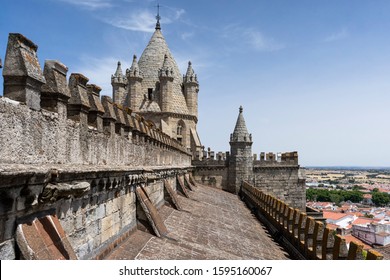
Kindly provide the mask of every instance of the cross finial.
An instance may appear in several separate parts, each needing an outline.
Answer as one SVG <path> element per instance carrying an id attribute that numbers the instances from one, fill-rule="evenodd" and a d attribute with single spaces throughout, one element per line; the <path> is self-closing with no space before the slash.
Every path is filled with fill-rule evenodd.
<path id="1" fill-rule="evenodd" d="M 156 28 L 155 27 L 156 31 L 158 28 L 160 31 L 161 27 L 160 24 L 160 20 L 161 18 L 159 13 L 160 7 L 159 2 L 156 7 L 157 7 L 157 12 L 156 21 L 157 19 Z"/>

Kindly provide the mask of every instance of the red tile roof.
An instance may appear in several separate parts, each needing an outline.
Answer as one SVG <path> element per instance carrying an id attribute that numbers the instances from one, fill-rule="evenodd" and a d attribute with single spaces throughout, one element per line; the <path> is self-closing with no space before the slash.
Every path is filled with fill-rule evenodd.
<path id="1" fill-rule="evenodd" d="M 338 220 L 347 216 L 349 216 L 349 214 L 337 212 L 327 211 L 323 211 L 323 216 L 324 218 L 334 220 Z"/>
<path id="2" fill-rule="evenodd" d="M 377 219 L 368 218 L 364 217 L 358 217 L 354 222 L 353 220 L 352 224 L 364 224 L 371 223 L 375 221 L 377 221 Z"/>
<path id="3" fill-rule="evenodd" d="M 363 248 L 367 250 L 372 248 L 371 246 L 363 242 L 359 239 L 355 237 L 350 234 L 343 236 L 346 240 L 347 245 L 348 244 L 352 241 L 354 241 L 354 242 L 359 244 L 363 244 Z"/>

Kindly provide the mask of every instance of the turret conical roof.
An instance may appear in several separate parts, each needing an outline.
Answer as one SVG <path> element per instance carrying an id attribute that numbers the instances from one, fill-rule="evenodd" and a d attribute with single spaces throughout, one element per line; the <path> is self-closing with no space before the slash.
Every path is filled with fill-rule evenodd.
<path id="1" fill-rule="evenodd" d="M 192 63 L 189 60 L 187 69 L 186 74 L 183 78 L 184 83 L 191 82 L 193 82 L 198 83 L 197 78 L 197 76 L 194 71 L 192 67 Z"/>
<path id="2" fill-rule="evenodd" d="M 236 123 L 235 128 L 232 135 L 231 136 L 231 141 L 238 142 L 251 142 L 251 134 L 249 134 L 246 126 L 245 121 L 243 114 L 243 109 L 241 105 L 239 109 L 239 114 Z"/>
<path id="3" fill-rule="evenodd" d="M 171 111 L 174 113 L 188 114 L 188 111 L 185 99 L 181 89 L 182 77 L 177 64 L 172 55 L 170 50 L 160 29 L 157 27 L 139 60 L 138 63 L 140 70 L 143 75 L 143 81 L 142 85 L 144 93 L 148 92 L 148 88 L 156 88 L 156 85 L 159 81 L 159 70 L 163 67 L 165 54 L 167 58 L 164 66 L 169 67 L 172 71 L 172 76 L 174 79 L 172 83 L 172 96 L 173 100 L 171 100 L 175 105 Z"/>
<path id="4" fill-rule="evenodd" d="M 133 77 L 142 78 L 142 73 L 140 71 L 139 66 L 137 61 L 137 57 L 135 54 L 133 57 L 133 61 L 131 66 L 129 70 L 128 68 L 128 73 L 127 71 L 129 77 Z"/>
<path id="5" fill-rule="evenodd" d="M 126 79 L 124 75 L 123 74 L 121 66 L 121 62 L 119 61 L 118 60 L 117 68 L 115 74 L 111 76 L 111 82 L 114 83 L 126 83 Z"/>

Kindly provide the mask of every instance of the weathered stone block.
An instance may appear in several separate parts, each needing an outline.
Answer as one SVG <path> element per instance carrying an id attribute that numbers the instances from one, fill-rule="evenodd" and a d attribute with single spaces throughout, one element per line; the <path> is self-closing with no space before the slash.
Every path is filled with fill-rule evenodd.
<path id="1" fill-rule="evenodd" d="M 101 229 L 102 231 L 106 231 L 107 229 L 111 228 L 113 224 L 112 217 L 111 215 L 106 217 L 101 220 Z"/>
<path id="2" fill-rule="evenodd" d="M 59 61 L 51 60 L 46 60 L 44 68 L 44 75 L 46 80 L 46 84 L 42 85 L 41 90 L 41 104 L 42 108 L 56 112 L 59 112 L 59 107 L 61 103 L 65 105 L 70 97 L 70 94 L 66 78 L 68 68 Z"/>
<path id="3" fill-rule="evenodd" d="M 97 221 L 99 219 L 103 219 L 101 218 L 105 217 L 106 213 L 105 209 L 105 205 L 103 203 L 99 205 L 96 209 L 96 217 Z"/>
<path id="4" fill-rule="evenodd" d="M 85 223 L 86 223 L 85 219 L 85 215 L 84 213 L 80 213 L 80 214 L 76 216 L 74 220 L 75 222 L 75 229 L 78 230 L 79 230 L 85 227 Z"/>
<path id="5" fill-rule="evenodd" d="M 15 242 L 13 239 L 2 242 L 0 245 L 0 260 L 11 260 L 15 259 Z"/>
<path id="6" fill-rule="evenodd" d="M 106 230 L 102 232 L 101 237 L 101 241 L 102 243 L 108 240 L 109 239 L 113 236 L 112 227 L 111 227 Z"/>
<path id="7" fill-rule="evenodd" d="M 40 110 L 40 87 L 46 82 L 41 69 L 37 55 L 37 45 L 22 35 L 17 33 L 10 33 L 9 36 L 3 72 L 4 82 L 4 96 L 17 101 L 23 102 L 32 109 L 36 110 Z"/>

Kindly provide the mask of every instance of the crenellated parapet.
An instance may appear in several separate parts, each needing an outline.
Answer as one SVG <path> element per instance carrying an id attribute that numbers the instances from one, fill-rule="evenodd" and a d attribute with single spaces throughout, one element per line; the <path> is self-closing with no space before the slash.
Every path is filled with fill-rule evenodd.
<path id="1" fill-rule="evenodd" d="M 68 117 L 73 120 L 78 121 L 82 124 L 87 124 L 87 118 L 90 107 L 90 101 L 89 103 L 87 84 L 89 79 L 83 75 L 79 73 L 71 73 L 69 80 L 69 87 L 71 96 L 69 100 L 67 108 L 68 108 Z"/>
<path id="2" fill-rule="evenodd" d="M 21 34 L 10 34 L 4 66 L 4 96 L 0 98 L 0 201 L 0 259 L 82 259 L 101 258 L 136 230 L 138 220 L 148 215 L 141 211 L 151 211 L 152 214 L 168 200 L 165 190 L 169 184 L 170 196 L 174 201 L 177 179 L 192 170 L 191 161 L 192 156 L 182 144 L 160 130 L 151 122 L 127 107 L 117 104 L 109 96 L 100 96 L 101 87 L 89 83 L 89 78 L 80 73 L 71 73 L 67 81 L 68 68 L 59 61 L 47 60 L 43 72 L 39 65 L 36 52 L 37 46 Z M 142 192 L 147 200 L 137 196 Z M 43 242 L 46 237 L 53 244 Z M 147 201 L 147 207 L 140 207 Z"/>
<path id="3" fill-rule="evenodd" d="M 52 60 L 46 60 L 43 73 L 46 81 L 41 88 L 41 99 L 40 103 L 42 108 L 56 112 L 59 112 L 63 106 L 66 106 L 70 97 L 71 97 L 68 85 L 67 84 L 66 76 L 68 71 L 68 69 L 65 65 L 58 61 Z"/>
<path id="4" fill-rule="evenodd" d="M 0 99 L 0 113 L 3 120 L 0 124 L 3 135 L 0 139 L 1 146 L 7 148 L 0 151 L 0 162 L 4 164 L 18 163 L 22 164 L 39 163 L 58 163 L 99 164 L 106 165 L 111 163 L 132 164 L 140 164 L 149 157 L 146 152 L 147 147 L 157 150 L 167 151 L 167 156 L 160 156 L 155 152 L 156 164 L 166 165 L 175 161 L 175 157 L 168 153 L 180 153 L 180 161 L 190 165 L 190 158 L 187 149 L 177 141 L 155 127 L 153 123 L 134 113 L 128 108 L 113 102 L 112 97 L 104 96 L 100 97 L 101 88 L 94 84 L 89 84 L 89 78 L 80 73 L 71 73 L 68 82 L 67 77 L 68 68 L 60 62 L 55 60 L 46 60 L 43 72 L 37 58 L 37 46 L 21 34 L 10 34 L 6 57 L 3 70 L 4 82 L 4 97 Z M 134 145 L 141 147 L 140 154 L 136 156 L 132 154 L 135 150 Z"/>
<path id="5" fill-rule="evenodd" d="M 254 168 L 258 167 L 271 166 L 285 166 L 290 165 L 294 166 L 298 165 L 298 152 L 294 151 L 295 152 L 275 153 L 271 152 L 265 153 L 266 152 L 261 152 L 259 157 L 258 159 L 257 154 L 253 154 L 254 166 Z"/>
<path id="6" fill-rule="evenodd" d="M 352 241 L 348 249 L 344 236 L 337 235 L 335 230 L 329 228 L 322 222 L 315 219 L 299 209 L 293 207 L 272 194 L 268 194 L 263 191 L 244 181 L 241 188 L 241 196 L 261 222 L 265 224 L 270 232 L 274 236 L 278 236 L 279 241 L 288 249 L 289 253 L 293 255 L 298 259 L 323 260 L 361 260 L 365 259 L 363 252 L 363 244 Z M 384 258 L 381 254 L 371 249 L 366 252 L 366 260 L 379 260 Z"/>

